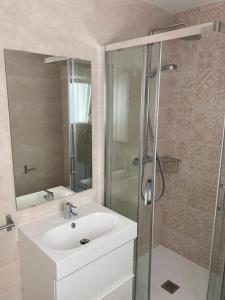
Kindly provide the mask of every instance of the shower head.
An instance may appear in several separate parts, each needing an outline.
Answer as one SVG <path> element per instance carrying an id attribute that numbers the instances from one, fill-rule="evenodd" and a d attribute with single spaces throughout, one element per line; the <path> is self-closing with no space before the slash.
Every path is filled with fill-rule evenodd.
<path id="1" fill-rule="evenodd" d="M 164 65 L 161 67 L 161 71 L 165 71 L 170 70 L 170 71 L 175 70 L 179 67 L 175 64 L 166 64 L 168 65 Z M 154 78 L 157 72 L 155 71 L 151 72 L 146 75 L 152 78 Z"/>

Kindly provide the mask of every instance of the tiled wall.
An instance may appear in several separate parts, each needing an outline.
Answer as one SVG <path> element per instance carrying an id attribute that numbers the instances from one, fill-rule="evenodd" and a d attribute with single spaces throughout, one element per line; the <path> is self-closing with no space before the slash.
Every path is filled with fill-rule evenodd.
<path id="1" fill-rule="evenodd" d="M 74 200 L 78 203 L 91 200 L 103 202 L 104 170 L 103 166 L 104 148 L 103 88 L 103 82 L 104 58 L 102 45 L 108 42 L 122 40 L 147 34 L 151 28 L 161 24 L 165 25 L 171 22 L 171 17 L 166 13 L 140 0 L 115 0 L 111 1 L 105 0 L 74 0 L 64 1 L 60 0 L 44 1 L 33 0 L 29 1 L 3 0 L 1 2 L 0 19 L 0 138 L 0 224 L 4 223 L 6 214 L 11 213 L 17 224 L 21 224 L 59 211 L 61 200 L 18 212 L 15 211 L 15 201 L 11 149 L 6 84 L 3 49 L 25 50 L 30 52 L 78 58 L 92 61 L 93 122 L 93 189 L 74 196 Z M 17 234 L 15 230 L 9 233 L 0 231 L 0 300 L 21 300 L 21 293 L 18 258 Z"/>
<path id="2" fill-rule="evenodd" d="M 178 70 L 162 74 L 162 86 L 159 137 L 159 147 L 160 155 L 170 155 L 181 160 L 179 174 L 166 175 L 166 192 L 162 202 L 162 220 L 161 243 L 167 247 L 174 250 L 182 255 L 207 268 L 209 263 L 214 211 L 215 203 L 221 141 L 225 108 L 224 100 L 225 94 L 225 63 L 224 59 L 225 51 L 225 36 L 221 34 L 206 34 L 198 41 L 186 41 L 182 40 L 167 42 L 164 47 L 164 62 L 178 64 Z M 220 20 L 225 21 L 225 6 L 223 2 L 215 5 L 211 5 L 177 14 L 178 21 L 185 21 L 192 25 L 210 21 Z"/>

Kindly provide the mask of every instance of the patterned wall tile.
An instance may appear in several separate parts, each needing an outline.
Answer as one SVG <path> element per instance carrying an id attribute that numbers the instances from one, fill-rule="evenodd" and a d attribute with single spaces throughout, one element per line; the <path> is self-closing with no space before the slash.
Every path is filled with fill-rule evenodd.
<path id="1" fill-rule="evenodd" d="M 177 201 L 172 201 L 168 202 L 164 202 L 167 204 L 162 207 L 162 225 L 174 229 L 181 231 L 183 230 L 183 228 L 185 220 L 186 210 L 186 206 L 184 203 Z"/>
<path id="2" fill-rule="evenodd" d="M 219 1 L 219 2 L 215 4 L 211 4 L 204 6 L 200 8 L 200 23 L 205 23 L 213 21 L 220 20 L 222 14 L 223 9 L 224 1 Z"/>
<path id="3" fill-rule="evenodd" d="M 207 268 L 209 264 L 215 206 L 219 162 L 225 106 L 225 67 L 224 52 L 225 40 L 219 35 L 205 34 L 200 41 L 170 41 L 165 48 L 164 55 L 164 60 L 177 64 L 178 68 L 175 72 L 171 72 L 168 77 L 169 86 L 165 83 L 166 79 L 161 83 L 163 99 L 160 104 L 163 111 L 161 124 L 159 130 L 160 145 L 163 153 L 181 159 L 179 173 L 165 176 L 166 188 L 162 203 L 162 217 L 161 244 L 175 251 L 196 263 Z M 177 15 L 178 20 L 193 24 L 214 19 L 221 15 L 223 3 L 211 5 L 201 8 L 182 12 Z"/>
<path id="4" fill-rule="evenodd" d="M 190 25 L 196 25 L 200 23 L 200 8 L 194 8 L 196 9 L 192 9 L 185 11 L 181 12 L 176 15 L 177 19 L 181 22 L 187 22 L 189 26 Z"/>
<path id="5" fill-rule="evenodd" d="M 198 240 L 186 237 L 185 236 L 184 243 L 184 250 L 185 248 L 183 255 L 187 258 L 196 263 L 208 269 L 209 265 L 210 249 L 211 248 L 206 248 L 201 246 Z"/>
<path id="6" fill-rule="evenodd" d="M 184 235 L 182 233 L 178 232 L 177 231 L 165 226 L 162 226 L 162 239 L 163 243 L 162 244 L 166 247 L 176 252 L 181 255 L 184 255 L 185 253 Z"/>

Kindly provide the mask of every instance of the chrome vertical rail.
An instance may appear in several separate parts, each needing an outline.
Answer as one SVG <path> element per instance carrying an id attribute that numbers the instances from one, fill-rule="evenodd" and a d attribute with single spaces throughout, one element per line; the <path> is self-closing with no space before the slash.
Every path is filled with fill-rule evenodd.
<path id="1" fill-rule="evenodd" d="M 166 41 L 187 37 L 197 35 L 201 35 L 205 33 L 209 33 L 218 32 L 225 33 L 225 27 L 224 23 L 217 21 L 213 22 L 211 22 L 203 24 L 196 25 L 180 29 L 173 30 L 160 33 L 137 38 L 120 42 L 109 44 L 106 45 L 106 51 L 120 50 L 123 49 L 137 46 L 155 44 L 165 41 Z"/>
<path id="2" fill-rule="evenodd" d="M 70 100 L 72 96 L 71 94 L 71 90 L 70 86 L 71 82 L 71 59 L 68 59 L 67 62 L 67 79 L 68 89 L 67 87 L 68 93 L 68 112 L 67 110 L 68 116 L 68 129 L 69 139 L 68 143 L 69 149 L 69 175 L 70 187 L 72 190 L 72 186 L 71 169 L 71 137 L 70 139 L 71 135 L 70 116 Z"/>
<path id="3" fill-rule="evenodd" d="M 140 113 L 140 117 L 139 140 L 139 145 L 138 178 L 138 198 L 137 215 L 138 221 L 140 218 L 140 206 L 142 205 L 141 200 L 142 202 L 142 181 L 143 163 L 142 165 L 143 158 L 144 142 L 145 116 L 145 112 L 146 104 L 145 106 L 146 94 L 146 85 L 147 63 L 147 46 L 145 46 L 144 49 L 143 63 L 142 70 L 142 74 L 141 95 L 141 102 Z M 139 278 L 138 265 L 137 261 L 138 257 L 138 246 L 140 234 L 140 226 L 138 226 L 137 239 L 135 258 L 135 279 L 133 291 L 133 299 L 138 300 L 137 297 L 137 283 Z"/>
<path id="4" fill-rule="evenodd" d="M 138 194 L 139 200 L 138 202 L 142 200 L 142 183 L 143 163 L 143 159 L 145 144 L 144 146 L 145 140 L 146 124 L 146 87 L 147 67 L 147 47 L 149 46 L 145 46 L 144 51 L 143 67 L 142 72 L 142 80 L 141 95 L 141 99 L 140 118 L 140 129 L 139 148 L 139 177 Z"/>
<path id="5" fill-rule="evenodd" d="M 112 129 L 110 123 L 110 117 L 111 119 L 110 110 L 110 105 L 109 101 L 111 94 L 110 96 L 109 91 L 110 90 L 108 87 L 110 83 L 109 84 L 109 79 L 110 77 L 109 72 L 112 72 L 109 67 L 109 63 L 108 60 L 111 59 L 109 53 L 108 55 L 106 51 L 105 53 L 104 78 L 104 116 L 105 136 L 104 134 L 105 142 L 105 148 L 104 165 L 105 171 L 104 192 L 104 205 L 109 208 L 113 207 L 112 206 L 111 196 L 111 164 L 110 160 L 111 156 L 111 149 L 112 145 L 111 141 Z M 111 111 L 113 115 L 113 111 L 111 110 Z M 112 100 L 113 102 L 113 98 L 112 96 Z"/>
<path id="6" fill-rule="evenodd" d="M 151 224 L 149 250 L 149 270 L 148 291 L 148 299 L 150 300 L 151 296 L 151 276 L 152 254 L 153 247 L 154 231 L 154 213 L 155 207 L 156 183 L 157 155 L 157 146 L 158 134 L 159 112 L 160 94 L 161 80 L 161 76 L 162 54 L 162 42 L 159 43 L 159 48 L 157 66 L 156 86 L 155 103 L 154 117 L 153 136 L 153 172 L 152 191 L 152 195 L 151 220 Z"/>
<path id="7" fill-rule="evenodd" d="M 75 191 L 75 183 L 76 163 L 76 152 L 75 145 L 76 137 L 75 133 L 76 129 L 75 130 L 70 121 L 71 119 L 71 100 L 74 99 L 74 92 L 72 86 L 71 88 L 71 83 L 75 82 L 76 78 L 75 77 L 75 60 L 73 59 L 68 59 L 67 62 L 67 67 L 68 87 L 68 118 L 69 138 L 69 159 L 70 179 L 70 188 Z"/>

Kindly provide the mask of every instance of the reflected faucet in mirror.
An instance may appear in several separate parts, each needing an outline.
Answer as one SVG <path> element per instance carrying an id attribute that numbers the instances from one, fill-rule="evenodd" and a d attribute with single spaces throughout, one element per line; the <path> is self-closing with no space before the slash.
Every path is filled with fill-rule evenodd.
<path id="1" fill-rule="evenodd" d="M 27 174 L 27 173 L 32 171 L 36 171 L 38 169 L 31 167 L 33 168 L 28 168 L 28 166 L 26 165 L 24 165 L 24 173 Z"/>
<path id="2" fill-rule="evenodd" d="M 44 190 L 47 194 L 42 197 L 47 200 L 47 201 L 54 200 L 54 193 L 53 192 L 46 189 L 47 190 Z"/>

